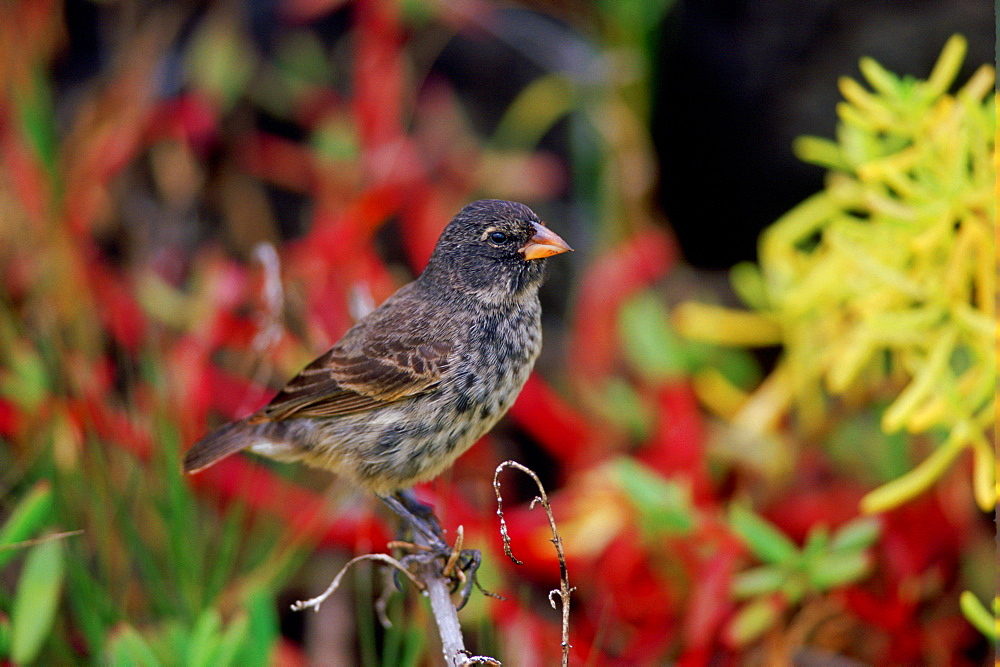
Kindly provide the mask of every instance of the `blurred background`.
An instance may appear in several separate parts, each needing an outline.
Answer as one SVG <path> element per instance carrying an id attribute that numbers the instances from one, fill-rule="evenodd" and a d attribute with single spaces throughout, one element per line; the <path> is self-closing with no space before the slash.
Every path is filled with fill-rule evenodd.
<path id="1" fill-rule="evenodd" d="M 550 495 L 570 563 L 572 664 L 986 665 L 993 663 L 996 481 L 993 428 L 994 95 L 995 7 L 984 0 L 866 2 L 681 0 L 490 2 L 483 0 L 259 0 L 243 3 L 10 0 L 0 8 L 0 662 L 49 664 L 430 665 L 440 661 L 432 617 L 412 590 L 384 601 L 392 628 L 379 625 L 374 605 L 387 586 L 381 574 L 361 565 L 317 614 L 288 612 L 290 602 L 318 594 L 351 556 L 383 549 L 395 526 L 372 499 L 321 473 L 240 455 L 190 478 L 180 474 L 181 453 L 210 427 L 251 412 L 362 315 L 420 272 L 447 220 L 470 200 L 498 197 L 525 202 L 578 251 L 553 263 L 542 297 L 546 343 L 535 373 L 508 417 L 440 479 L 418 489 L 450 533 L 464 525 L 466 546 L 483 550 L 482 584 L 506 600 L 476 595 L 461 615 L 469 649 L 513 665 L 550 665 L 559 661 L 559 615 L 546 601 L 559 573 L 544 514 L 529 509 L 534 487 L 511 471 L 503 474 L 506 514 L 518 567 L 500 549 L 491 471 L 511 458 L 536 470 Z M 773 248 L 818 192 L 836 204 L 841 227 L 796 233 L 784 265 Z M 871 305 L 825 288 L 867 268 L 879 277 Z M 890 312 L 889 335 L 856 360 L 857 324 Z M 846 246 L 856 261 L 813 279 L 807 271 Z M 781 296 L 782 270 L 818 289 L 816 298 Z M 912 242 L 925 259 L 884 255 Z M 921 320 L 934 300 L 940 283 L 948 305 Z M 884 166 L 918 152 L 902 175 Z M 957 168 L 939 179 L 933 166 L 954 159 Z M 843 229 L 864 221 L 856 239 Z"/>

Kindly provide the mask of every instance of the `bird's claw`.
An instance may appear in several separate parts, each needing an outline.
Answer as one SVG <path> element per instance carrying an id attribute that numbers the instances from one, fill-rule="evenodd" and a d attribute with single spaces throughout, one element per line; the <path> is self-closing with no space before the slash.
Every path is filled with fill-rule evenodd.
<path id="1" fill-rule="evenodd" d="M 481 563 L 481 552 L 475 549 L 462 549 L 445 546 L 441 548 L 396 541 L 389 545 L 410 552 L 400 558 L 399 562 L 410 571 L 431 568 L 449 580 L 451 584 L 450 593 L 459 593 L 459 601 L 455 608 L 462 609 L 469 600 L 473 587 L 476 583 L 476 573 Z M 401 590 L 401 582 L 397 571 L 394 576 L 397 588 Z"/>

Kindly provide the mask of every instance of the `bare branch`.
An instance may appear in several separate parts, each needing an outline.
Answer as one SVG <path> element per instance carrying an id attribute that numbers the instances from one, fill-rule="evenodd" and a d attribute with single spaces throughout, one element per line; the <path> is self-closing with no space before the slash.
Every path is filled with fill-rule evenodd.
<path id="1" fill-rule="evenodd" d="M 500 529 L 506 555 L 516 564 L 523 564 L 512 553 L 505 519 L 503 513 L 499 477 L 504 468 L 511 467 L 521 471 L 531 477 L 541 494 L 532 500 L 529 509 L 534 509 L 539 502 L 545 510 L 553 537 L 551 541 L 555 547 L 560 568 L 560 588 L 549 592 L 549 600 L 552 607 L 556 608 L 554 596 L 558 595 L 561 602 L 562 622 L 562 635 L 561 642 L 563 667 L 567 667 L 569 663 L 569 629 L 570 597 L 575 588 L 570 586 L 566 561 L 561 538 L 558 532 L 550 504 L 544 488 L 536 473 L 522 464 L 511 459 L 500 464 L 495 470 L 494 485 L 498 506 L 497 513 L 500 519 Z"/>
<path id="2" fill-rule="evenodd" d="M 321 595 L 311 599 L 294 603 L 291 609 L 298 611 L 308 608 L 317 609 L 338 587 L 343 577 L 351 566 L 361 561 L 377 561 L 395 568 L 404 574 L 429 599 L 431 610 L 437 624 L 442 645 L 443 656 L 448 667 L 461 667 L 474 664 L 500 665 L 500 661 L 484 656 L 471 656 L 465 649 L 456 608 L 451 598 L 451 590 L 458 584 L 468 583 L 467 577 L 474 577 L 474 568 L 469 575 L 458 560 L 464 555 L 473 554 L 478 565 L 478 552 L 461 551 L 464 530 L 459 526 L 455 548 L 450 551 L 433 548 L 425 542 L 425 537 L 418 533 L 415 543 L 396 541 L 390 543 L 390 547 L 411 552 L 399 560 L 385 554 L 368 554 L 354 558 L 341 569 L 328 588 Z M 386 612 L 389 582 L 375 605 L 381 625 L 388 628 L 390 624 Z"/>
<path id="3" fill-rule="evenodd" d="M 49 534 L 41 537 L 13 543 L 5 545 L 0 545 L 0 551 L 14 550 L 27 548 L 35 545 L 54 540 L 63 539 L 81 534 L 85 531 L 82 528 L 77 530 Z"/>
<path id="4" fill-rule="evenodd" d="M 352 566 L 361 561 L 377 561 L 385 563 L 404 573 L 419 590 L 423 591 L 425 587 L 423 583 L 416 578 L 397 560 L 386 554 L 366 554 L 350 560 L 343 566 L 329 586 L 321 595 L 304 601 L 297 601 L 290 606 L 293 611 L 300 611 L 307 608 L 312 608 L 317 612 L 322 603 L 338 588 L 343 577 Z"/>
<path id="5" fill-rule="evenodd" d="M 434 554 L 429 545 L 424 543 L 424 537 L 417 533 L 415 548 L 423 551 L 403 559 L 416 570 L 416 576 L 422 581 L 426 588 L 424 592 L 428 597 L 432 613 L 438 627 L 444 659 L 448 667 L 463 667 L 467 665 L 478 664 L 500 665 L 500 661 L 484 656 L 470 656 L 464 645 L 464 640 L 457 615 L 457 610 L 451 598 L 451 592 L 454 580 L 465 581 L 466 573 L 456 564 L 462 553 L 462 546 L 464 539 L 464 528 L 460 525 L 457 530 L 456 542 L 451 552 L 442 564 L 441 554 Z"/>
<path id="6" fill-rule="evenodd" d="M 442 645 L 442 652 L 447 665 L 451 667 L 458 667 L 483 661 L 470 658 L 464 646 L 464 640 L 457 615 L 457 611 L 451 599 L 450 580 L 441 573 L 440 561 L 436 560 L 423 562 L 418 575 L 425 584 L 431 610 L 437 624 Z M 492 663 L 500 665 L 496 660 Z"/>

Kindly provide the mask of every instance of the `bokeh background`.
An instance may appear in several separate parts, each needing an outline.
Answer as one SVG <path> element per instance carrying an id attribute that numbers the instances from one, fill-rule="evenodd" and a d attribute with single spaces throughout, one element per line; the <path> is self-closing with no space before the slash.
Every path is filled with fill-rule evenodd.
<path id="1" fill-rule="evenodd" d="M 531 484 L 509 471 L 501 477 L 516 566 L 502 553 L 492 483 L 495 465 L 512 458 L 534 469 L 547 487 L 570 562 L 572 664 L 991 665 L 996 581 L 993 334 L 995 101 L 991 97 L 996 21 L 986 0 L 880 2 L 676 0 L 499 3 L 473 0 L 260 0 L 243 3 L 9 0 L 0 14 L 0 662 L 42 664 L 427 665 L 440 661 L 433 619 L 412 590 L 387 599 L 392 628 L 381 627 L 373 607 L 386 588 L 385 576 L 362 565 L 317 614 L 288 612 L 291 601 L 316 595 L 352 555 L 383 550 L 395 527 L 374 500 L 321 473 L 238 455 L 190 479 L 179 472 L 182 451 L 214 424 L 249 413 L 368 310 L 420 271 L 445 223 L 467 202 L 486 197 L 524 201 L 577 250 L 555 259 L 543 294 L 545 346 L 535 372 L 509 416 L 441 479 L 417 489 L 451 531 L 464 525 L 466 545 L 483 550 L 482 584 L 505 600 L 476 595 L 460 615 L 470 649 L 516 666 L 558 663 L 560 615 L 547 604 L 560 572 Z M 852 311 L 857 298 L 820 289 L 792 323 L 772 279 L 788 266 L 770 260 L 760 234 L 819 192 L 830 192 L 847 217 L 869 223 L 857 241 L 880 267 L 897 259 L 903 276 L 875 282 L 903 291 Z M 935 165 L 958 151 L 945 187 L 927 195 L 927 167 L 911 167 L 873 197 L 843 198 L 844 177 L 868 188 L 872 172 L 857 167 L 943 137 L 958 146 L 927 157 Z M 850 358 L 854 323 L 898 307 L 915 314 L 938 283 L 948 285 L 948 316 L 885 320 L 897 335 L 871 360 Z M 794 239 L 795 271 L 844 247 L 841 229 Z M 912 240 L 935 250 L 926 264 L 880 254 Z M 956 99 L 972 120 L 940 131 L 935 123 Z M 908 422 L 898 400 L 917 405 L 934 386 L 940 395 Z M 816 381 L 856 362 L 860 379 Z M 861 262 L 825 279 L 836 284 L 874 264 Z M 965 52 L 940 55 L 953 34 L 964 35 Z M 936 366 L 930 335 L 953 342 Z M 874 98 L 845 85 L 842 76 L 862 81 Z M 795 143 L 804 134 L 840 143 Z"/>

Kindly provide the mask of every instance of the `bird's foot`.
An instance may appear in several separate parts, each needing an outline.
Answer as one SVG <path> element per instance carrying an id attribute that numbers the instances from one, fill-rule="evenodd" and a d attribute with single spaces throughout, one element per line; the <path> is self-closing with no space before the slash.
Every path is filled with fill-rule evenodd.
<path id="1" fill-rule="evenodd" d="M 398 560 L 402 565 L 412 572 L 424 571 L 433 576 L 442 576 L 450 581 L 450 593 L 459 593 L 459 600 L 456 608 L 460 610 L 468 602 L 473 586 L 477 585 L 476 574 L 481 562 L 481 553 L 477 549 L 462 549 L 463 529 L 459 526 L 455 545 L 453 547 L 446 544 L 429 546 L 424 544 L 395 541 L 389 544 L 390 548 L 397 548 L 407 553 Z"/>

